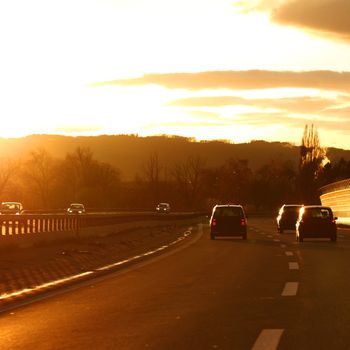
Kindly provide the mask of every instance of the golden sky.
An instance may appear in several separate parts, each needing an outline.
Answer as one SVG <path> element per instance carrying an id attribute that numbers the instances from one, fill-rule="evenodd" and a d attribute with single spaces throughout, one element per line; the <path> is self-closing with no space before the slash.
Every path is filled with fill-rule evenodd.
<path id="1" fill-rule="evenodd" d="M 1 96 L 0 113 L 1 120 L 0 137 L 14 137 L 37 133 L 63 134 L 68 135 L 137 134 L 142 135 L 165 134 L 193 137 L 198 140 L 223 139 L 238 143 L 252 140 L 283 141 L 299 144 L 306 124 L 314 124 L 318 129 L 322 146 L 350 149 L 350 0 L 251 0 L 247 1 L 221 0 L 13 0 L 0 2 L 0 92 Z"/>

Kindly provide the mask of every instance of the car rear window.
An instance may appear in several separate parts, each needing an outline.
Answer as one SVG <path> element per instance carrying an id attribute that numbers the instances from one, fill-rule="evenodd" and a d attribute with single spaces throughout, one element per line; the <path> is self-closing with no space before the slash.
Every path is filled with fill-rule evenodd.
<path id="1" fill-rule="evenodd" d="M 316 218 L 331 218 L 332 216 L 332 214 L 330 210 L 326 208 L 311 208 L 307 210 L 305 214 L 307 217 Z"/>
<path id="2" fill-rule="evenodd" d="M 242 208 L 238 207 L 218 207 L 220 208 L 216 208 L 214 215 L 216 217 L 228 216 L 241 217 L 243 216 L 243 213 Z"/>
<path id="3" fill-rule="evenodd" d="M 295 213 L 299 212 L 300 207 L 284 207 L 284 212 L 288 214 L 289 213 Z"/>

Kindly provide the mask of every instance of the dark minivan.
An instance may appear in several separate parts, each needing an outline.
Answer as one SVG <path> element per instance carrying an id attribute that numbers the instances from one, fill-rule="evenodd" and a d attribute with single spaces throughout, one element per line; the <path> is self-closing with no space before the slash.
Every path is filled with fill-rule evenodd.
<path id="1" fill-rule="evenodd" d="M 276 219 L 278 233 L 283 233 L 285 229 L 286 230 L 291 230 L 295 231 L 295 228 L 296 222 L 299 216 L 299 211 L 303 206 L 304 205 L 296 204 L 284 204 L 280 209 L 278 215 Z"/>
<path id="2" fill-rule="evenodd" d="M 241 205 L 218 205 L 214 206 L 210 220 L 210 235 L 211 239 L 215 239 L 218 236 L 240 236 L 244 239 L 247 239 L 247 222 L 244 210 Z"/>
<path id="3" fill-rule="evenodd" d="M 335 242 L 337 239 L 337 228 L 336 223 L 337 217 L 334 217 L 332 210 L 330 207 L 316 205 L 312 206 L 305 206 L 300 210 L 300 214 L 296 226 L 296 241 L 303 242 L 304 238 L 329 238 L 330 240 Z"/>

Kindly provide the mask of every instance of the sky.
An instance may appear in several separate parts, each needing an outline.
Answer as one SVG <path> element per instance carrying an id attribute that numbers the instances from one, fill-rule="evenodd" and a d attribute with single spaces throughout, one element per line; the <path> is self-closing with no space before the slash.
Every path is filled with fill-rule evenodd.
<path id="1" fill-rule="evenodd" d="M 96 135 L 104 134 L 175 135 L 191 137 L 197 140 L 225 140 L 235 143 L 249 142 L 253 140 L 279 141 L 300 144 L 305 125 L 313 125 L 317 128 L 322 147 L 350 148 L 350 0 L 251 0 L 247 1 L 223 0 L 12 0 L 0 0 L 0 116 L 1 120 L 0 137 L 19 137 L 31 134 Z"/>

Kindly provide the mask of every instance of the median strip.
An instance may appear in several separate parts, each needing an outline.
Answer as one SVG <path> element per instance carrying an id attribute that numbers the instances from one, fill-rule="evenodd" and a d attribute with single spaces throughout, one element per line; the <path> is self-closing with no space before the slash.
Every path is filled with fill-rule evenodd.
<path id="1" fill-rule="evenodd" d="M 45 290 L 52 287 L 57 287 L 66 283 L 75 281 L 88 276 L 93 276 L 102 271 L 111 270 L 119 266 L 124 265 L 133 261 L 141 260 L 143 258 L 149 256 L 154 255 L 159 252 L 163 251 L 179 243 L 191 235 L 191 228 L 184 232 L 183 235 L 165 245 L 163 245 L 157 248 L 138 255 L 133 256 L 129 258 L 88 271 L 81 273 L 50 281 L 45 283 L 39 284 L 33 287 L 28 288 L 24 288 L 20 290 L 0 294 L 0 301 L 13 300 L 14 298 L 21 297 L 40 291 Z M 201 224 L 200 229 L 201 231 Z"/>

